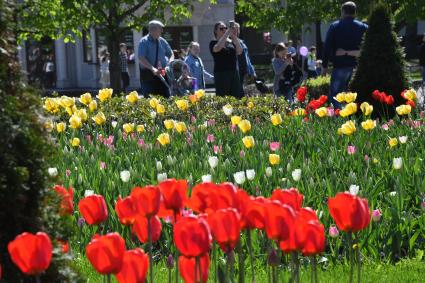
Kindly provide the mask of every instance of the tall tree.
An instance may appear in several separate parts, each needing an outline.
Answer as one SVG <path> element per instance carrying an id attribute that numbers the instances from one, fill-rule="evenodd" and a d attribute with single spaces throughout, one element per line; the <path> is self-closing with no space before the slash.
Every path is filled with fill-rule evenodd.
<path id="1" fill-rule="evenodd" d="M 108 50 L 111 55 L 110 62 L 111 85 L 114 90 L 121 90 L 121 84 L 119 62 L 119 40 L 125 31 L 134 29 L 138 30 L 147 25 L 148 21 L 154 19 L 160 19 L 170 23 L 177 23 L 190 17 L 194 8 L 193 3 L 203 0 L 184 0 L 180 1 L 174 0 L 60 0 L 44 1 L 46 0 L 23 0 L 20 5 L 18 15 L 15 16 L 20 19 L 18 29 L 20 39 L 32 38 L 39 39 L 46 35 L 54 39 L 63 38 L 65 42 L 72 41 L 76 36 L 81 37 L 82 31 L 94 27 L 104 29 L 108 44 Z"/>

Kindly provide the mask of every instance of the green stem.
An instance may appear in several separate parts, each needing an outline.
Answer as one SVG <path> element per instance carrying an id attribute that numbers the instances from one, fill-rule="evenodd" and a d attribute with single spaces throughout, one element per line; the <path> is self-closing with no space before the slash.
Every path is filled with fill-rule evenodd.
<path id="1" fill-rule="evenodd" d="M 153 251 L 152 245 L 152 241 L 150 217 L 147 217 L 148 227 L 148 237 L 149 255 L 149 270 L 150 282 L 153 283 L 153 264 L 152 249 Z"/>
<path id="2" fill-rule="evenodd" d="M 244 259 L 245 261 L 244 254 L 242 248 L 242 246 L 240 240 L 239 241 L 237 245 L 238 255 L 238 262 L 239 274 L 238 279 L 239 283 L 244 283 L 244 276 L 245 272 Z"/>
<path id="3" fill-rule="evenodd" d="M 179 278 L 178 273 L 178 256 L 179 256 L 177 248 L 176 247 L 174 260 L 175 264 L 175 282 L 178 283 Z M 174 211 L 174 222 L 173 229 L 172 233 L 173 233 L 175 225 L 177 221 L 177 211 Z M 171 238 L 172 240 L 173 238 L 173 234 Z"/>
<path id="4" fill-rule="evenodd" d="M 291 281 L 294 282 L 299 283 L 299 268 L 298 253 L 294 251 L 294 252 L 291 253 L 291 258 L 293 270 L 292 279 Z"/>
<path id="5" fill-rule="evenodd" d="M 213 243 L 213 247 L 212 254 L 214 265 L 214 282 L 217 283 L 217 260 L 216 256 L 217 258 L 216 244 L 214 240 Z"/>
<path id="6" fill-rule="evenodd" d="M 107 276 L 107 283 L 111 283 L 111 276 L 109 273 Z"/>
<path id="7" fill-rule="evenodd" d="M 273 264 L 272 269 L 272 281 L 273 283 L 277 283 L 276 272 L 276 268 Z"/>
<path id="8" fill-rule="evenodd" d="M 350 264 L 350 268 L 349 283 L 353 283 L 354 264 L 354 258 L 352 250 L 353 245 L 352 240 L 352 232 L 348 232 L 348 246 L 349 250 Z"/>
<path id="9" fill-rule="evenodd" d="M 253 255 L 252 247 L 251 230 L 247 229 L 247 241 L 249 254 L 250 258 L 251 272 L 252 278 L 252 282 L 255 282 L 254 262 Z"/>
<path id="10" fill-rule="evenodd" d="M 172 281 L 172 273 L 171 268 L 168 268 L 168 283 L 171 283 Z"/>
<path id="11" fill-rule="evenodd" d="M 315 256 L 312 256 L 311 260 L 312 264 L 312 269 L 311 282 L 314 283 L 312 282 L 318 283 L 317 265 L 317 261 Z"/>
<path id="12" fill-rule="evenodd" d="M 356 248 L 357 264 L 357 280 L 358 278 L 357 282 L 360 283 L 361 281 L 361 262 L 360 247 L 358 243 Z M 357 242 L 359 242 L 358 240 Z"/>

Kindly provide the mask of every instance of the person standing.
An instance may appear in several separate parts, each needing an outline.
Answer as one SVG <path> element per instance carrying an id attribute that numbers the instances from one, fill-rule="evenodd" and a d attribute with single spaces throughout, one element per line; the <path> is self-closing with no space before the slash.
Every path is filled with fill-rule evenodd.
<path id="1" fill-rule="evenodd" d="M 127 88 L 128 87 L 130 82 L 128 66 L 128 60 L 127 47 L 125 43 L 121 43 L 120 46 L 120 51 L 119 55 L 120 59 L 120 67 L 121 71 L 122 87 L 123 91 L 126 92 Z"/>
<path id="2" fill-rule="evenodd" d="M 204 68 L 203 62 L 202 61 L 199 55 L 200 55 L 200 46 L 198 42 L 193 42 L 189 43 L 188 50 L 188 54 L 184 60 L 185 63 L 189 66 L 190 74 L 192 77 L 196 79 L 197 87 L 199 89 L 205 89 L 205 76 L 206 76 L 210 79 L 214 79 L 214 76 L 207 72 Z"/>
<path id="3" fill-rule="evenodd" d="M 100 82 L 101 88 L 105 88 L 109 87 L 110 83 L 110 73 L 109 69 L 110 57 L 109 53 L 105 50 L 103 50 L 100 57 L 100 74 L 101 74 L 100 78 Z"/>
<path id="4" fill-rule="evenodd" d="M 171 47 L 165 39 L 161 37 L 164 26 L 162 22 L 155 20 L 148 23 L 149 34 L 141 38 L 138 49 L 138 54 L 140 65 L 140 75 L 142 94 L 146 96 L 150 94 L 158 94 L 168 98 L 170 94 L 168 87 L 164 84 L 159 76 L 161 76 L 164 69 L 174 58 Z"/>
<path id="5" fill-rule="evenodd" d="M 422 68 L 422 83 L 425 87 L 425 34 L 424 34 L 422 43 L 420 47 L 419 64 Z"/>
<path id="6" fill-rule="evenodd" d="M 318 74 L 317 71 L 316 49 L 316 47 L 315 46 L 311 46 L 307 57 L 307 75 L 308 79 L 312 78 L 316 78 Z"/>
<path id="7" fill-rule="evenodd" d="M 291 80 L 292 68 L 294 64 L 292 57 L 288 52 L 288 48 L 281 42 L 276 45 L 273 52 L 272 67 L 275 75 L 274 76 L 273 93 L 277 96 L 284 96 L 288 102 L 292 102 L 293 100 L 290 83 Z"/>
<path id="8" fill-rule="evenodd" d="M 240 88 L 240 81 L 239 77 L 237 56 L 242 54 L 242 48 L 239 40 L 237 36 L 237 31 L 233 21 L 229 21 L 229 28 L 222 22 L 217 22 L 214 27 L 214 33 L 215 39 L 212 40 L 209 45 L 210 51 L 214 60 L 214 72 L 216 95 L 220 96 L 224 96 L 228 95 L 240 98 L 241 97 Z"/>
<path id="9" fill-rule="evenodd" d="M 242 39 L 239 39 L 241 45 L 242 49 L 242 54 L 238 55 L 238 63 L 240 82 L 240 95 L 242 98 L 245 94 L 243 88 L 244 80 L 247 75 L 255 79 L 257 78 L 254 67 L 251 62 L 249 55 L 248 48 L 247 46 Z M 235 26 L 237 30 L 237 33 L 238 39 L 240 35 L 240 24 L 235 22 Z"/>
<path id="10" fill-rule="evenodd" d="M 332 23 L 327 33 L 325 43 L 322 74 L 327 74 L 327 67 L 330 60 L 333 64 L 333 72 L 332 70 L 329 98 L 335 108 L 340 108 L 340 104 L 333 98 L 339 93 L 347 90 L 349 82 L 352 76 L 354 68 L 357 66 L 357 58 L 360 54 L 360 48 L 363 36 L 368 27 L 367 25 L 355 19 L 356 13 L 356 4 L 352 1 L 343 3 L 341 10 L 342 18 L 339 20 Z"/>

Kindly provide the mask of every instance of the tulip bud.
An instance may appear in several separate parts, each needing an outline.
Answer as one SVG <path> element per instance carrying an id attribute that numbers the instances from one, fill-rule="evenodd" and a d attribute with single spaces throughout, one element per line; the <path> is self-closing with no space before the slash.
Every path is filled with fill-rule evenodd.
<path id="1" fill-rule="evenodd" d="M 111 124 L 113 128 L 116 128 L 117 124 L 118 124 L 117 121 L 112 121 Z"/>
<path id="2" fill-rule="evenodd" d="M 172 269 L 174 266 L 174 259 L 172 255 L 173 254 L 170 254 L 167 259 L 166 264 L 167 268 Z"/>
<path id="3" fill-rule="evenodd" d="M 339 236 L 339 231 L 337 227 L 335 226 L 330 226 L 329 229 L 329 233 L 330 237 L 335 238 Z"/>
<path id="4" fill-rule="evenodd" d="M 373 209 L 372 216 L 372 220 L 375 222 L 379 222 L 381 218 L 381 214 L 382 215 L 379 209 L 375 209 L 374 211 Z"/>
<path id="5" fill-rule="evenodd" d="M 58 175 L 58 171 L 56 167 L 52 167 L 54 168 L 48 168 L 48 172 L 49 176 L 54 177 L 56 177 Z"/>
<path id="6" fill-rule="evenodd" d="M 393 161 L 393 167 L 395 170 L 399 170 L 401 169 L 403 165 L 403 161 L 401 157 L 397 158 L 394 158 Z"/>
<path id="7" fill-rule="evenodd" d="M 268 255 L 268 264 L 271 266 L 277 266 L 279 263 L 279 259 L 278 257 L 275 249 L 274 249 L 270 250 L 270 251 Z"/>
<path id="8" fill-rule="evenodd" d="M 212 156 L 208 158 L 208 162 L 211 168 L 212 169 L 216 168 L 218 164 L 218 160 L 217 156 Z"/>
<path id="9" fill-rule="evenodd" d="M 349 190 L 350 194 L 354 195 L 354 196 L 358 194 L 359 190 L 359 186 L 355 185 L 350 185 Z"/>
<path id="10" fill-rule="evenodd" d="M 295 182 L 298 182 L 301 178 L 301 171 L 302 173 L 301 169 L 295 169 L 292 173 L 292 177 Z"/>
<path id="11" fill-rule="evenodd" d="M 246 170 L 246 175 L 248 180 L 251 181 L 255 178 L 255 170 L 253 169 L 249 169 L 251 170 Z"/>
<path id="12" fill-rule="evenodd" d="M 80 217 L 77 222 L 78 227 L 81 228 L 85 223 L 85 221 L 83 217 Z"/>
<path id="13" fill-rule="evenodd" d="M 168 155 L 167 156 L 167 162 L 169 166 L 175 165 L 174 164 L 174 160 L 172 156 Z"/>
<path id="14" fill-rule="evenodd" d="M 272 175 L 272 168 L 271 167 L 267 167 L 265 173 L 266 171 L 266 176 L 269 177 L 273 176 Z"/>
<path id="15" fill-rule="evenodd" d="M 156 161 L 156 167 L 158 171 L 162 171 L 162 167 L 163 169 L 161 161 Z"/>
<path id="16" fill-rule="evenodd" d="M 202 178 L 202 182 L 205 182 L 203 183 L 208 182 L 212 182 L 212 176 L 210 175 L 203 175 Z"/>
<path id="17" fill-rule="evenodd" d="M 234 173 L 234 177 L 235 181 L 238 185 L 242 185 L 245 181 L 246 180 L 245 173 L 244 171 L 242 171 Z"/>
<path id="18" fill-rule="evenodd" d="M 120 177 L 123 182 L 128 182 L 130 178 L 130 172 L 127 170 L 122 171 L 120 173 Z"/>
<path id="19" fill-rule="evenodd" d="M 158 183 L 160 183 L 166 180 L 167 180 L 167 173 L 160 173 L 157 175 L 157 179 Z"/>

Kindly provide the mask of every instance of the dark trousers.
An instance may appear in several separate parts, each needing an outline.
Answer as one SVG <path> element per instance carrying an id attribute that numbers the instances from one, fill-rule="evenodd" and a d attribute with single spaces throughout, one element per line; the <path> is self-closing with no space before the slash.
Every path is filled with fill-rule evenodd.
<path id="1" fill-rule="evenodd" d="M 238 72 L 238 71 L 234 70 L 236 71 L 231 71 L 215 72 L 214 74 L 214 78 L 216 91 L 216 95 L 219 96 L 233 96 L 241 99 L 240 80 Z"/>
<path id="2" fill-rule="evenodd" d="M 141 79 L 141 89 L 142 95 L 146 96 L 153 95 L 160 95 L 167 98 L 170 96 L 169 90 L 168 87 L 156 76 L 151 80 L 146 81 Z"/>
<path id="3" fill-rule="evenodd" d="M 333 98 L 339 93 L 342 92 L 347 91 L 349 83 L 353 73 L 354 67 L 344 67 L 342 68 L 334 68 L 332 72 L 330 86 L 330 92 L 328 96 L 328 101 L 332 102 L 334 108 L 341 108 L 341 104 Z"/>
<path id="4" fill-rule="evenodd" d="M 245 95 L 243 87 L 244 81 L 247 74 L 245 73 L 239 73 L 240 83 L 240 97 L 244 97 Z"/>
<path id="5" fill-rule="evenodd" d="M 130 83 L 130 80 L 128 72 L 121 72 L 121 76 L 123 89 L 125 92 Z"/>

